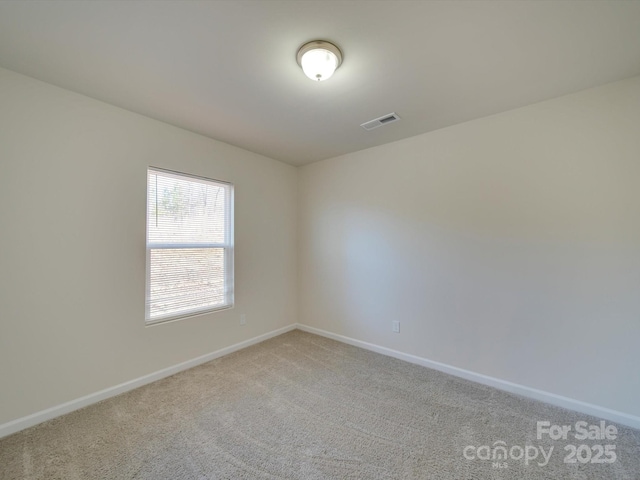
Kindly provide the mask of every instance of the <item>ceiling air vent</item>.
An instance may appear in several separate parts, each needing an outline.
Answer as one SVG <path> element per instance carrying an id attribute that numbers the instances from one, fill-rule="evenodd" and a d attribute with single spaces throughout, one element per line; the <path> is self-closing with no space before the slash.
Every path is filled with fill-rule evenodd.
<path id="1" fill-rule="evenodd" d="M 360 126 L 366 130 L 372 130 L 381 126 L 398 121 L 401 118 L 395 113 L 391 113 L 386 115 L 385 115 L 362 124 Z"/>

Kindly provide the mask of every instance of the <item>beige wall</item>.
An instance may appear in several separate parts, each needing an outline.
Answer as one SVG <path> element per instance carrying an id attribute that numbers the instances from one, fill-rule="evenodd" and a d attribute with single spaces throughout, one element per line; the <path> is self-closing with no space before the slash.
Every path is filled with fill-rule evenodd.
<path id="1" fill-rule="evenodd" d="M 296 168 L 7 71 L 0 68 L 0 424 L 142 376 L 296 322 Z M 149 165 L 225 180 L 235 184 L 236 284 L 236 308 L 154 327 L 144 327 L 146 170 Z M 239 326 L 239 313 L 247 314 L 247 326 Z"/>
<path id="2" fill-rule="evenodd" d="M 640 231 L 640 77 L 612 84 L 300 168 L 299 249 L 300 280 L 299 321 L 303 324 L 511 382 L 634 415 L 640 415 Z M 401 334 L 391 333 L 391 320 L 401 320 Z"/>
<path id="3" fill-rule="evenodd" d="M 640 77 L 296 169 L 275 161 L 4 70 L 0 73 L 0 425 L 297 322 L 508 381 L 640 416 L 639 348 L 640 328 L 640 139 Z M 236 186 L 236 308 L 153 327 L 144 327 L 146 167 L 151 165 L 229 181 Z M 391 333 L 391 320 L 401 320 L 401 334 Z M 239 314 L 247 313 L 248 326 L 239 326 Z"/>

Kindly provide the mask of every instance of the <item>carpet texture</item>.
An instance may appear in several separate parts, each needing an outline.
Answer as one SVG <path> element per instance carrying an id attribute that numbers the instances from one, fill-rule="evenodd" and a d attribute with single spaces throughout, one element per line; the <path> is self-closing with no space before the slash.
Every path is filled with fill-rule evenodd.
<path id="1" fill-rule="evenodd" d="M 0 479 L 151 479 L 155 480 L 252 479 L 531 479 L 640 479 L 640 432 L 619 425 L 616 440 L 588 440 L 536 438 L 536 421 L 575 427 L 578 420 L 599 426 L 599 419 L 571 412 L 296 330 L 141 388 L 50 421 L 0 440 Z M 581 463 L 590 458 L 604 459 L 596 445 L 614 444 L 617 459 L 611 463 Z M 496 445 L 507 447 L 507 459 L 485 460 Z M 563 463 L 571 443 L 580 449 L 575 463 Z M 553 448 L 546 465 L 540 447 L 547 453 Z"/>

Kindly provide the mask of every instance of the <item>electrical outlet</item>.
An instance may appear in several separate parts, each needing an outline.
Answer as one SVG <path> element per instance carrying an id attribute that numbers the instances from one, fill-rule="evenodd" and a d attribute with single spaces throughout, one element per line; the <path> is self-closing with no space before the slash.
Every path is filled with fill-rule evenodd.
<path id="1" fill-rule="evenodd" d="M 396 333 L 400 333 L 400 322 L 398 321 L 392 321 L 392 331 Z"/>
<path id="2" fill-rule="evenodd" d="M 246 314 L 240 314 L 240 325 L 246 325 Z"/>

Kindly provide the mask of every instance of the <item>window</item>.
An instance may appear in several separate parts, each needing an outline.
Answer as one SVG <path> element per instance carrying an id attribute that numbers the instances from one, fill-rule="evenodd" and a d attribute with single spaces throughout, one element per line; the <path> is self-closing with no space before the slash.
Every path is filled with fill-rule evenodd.
<path id="1" fill-rule="evenodd" d="M 149 168 L 147 182 L 147 229 L 146 322 L 149 324 L 233 306 L 233 186 L 227 183 L 153 168 Z"/>

